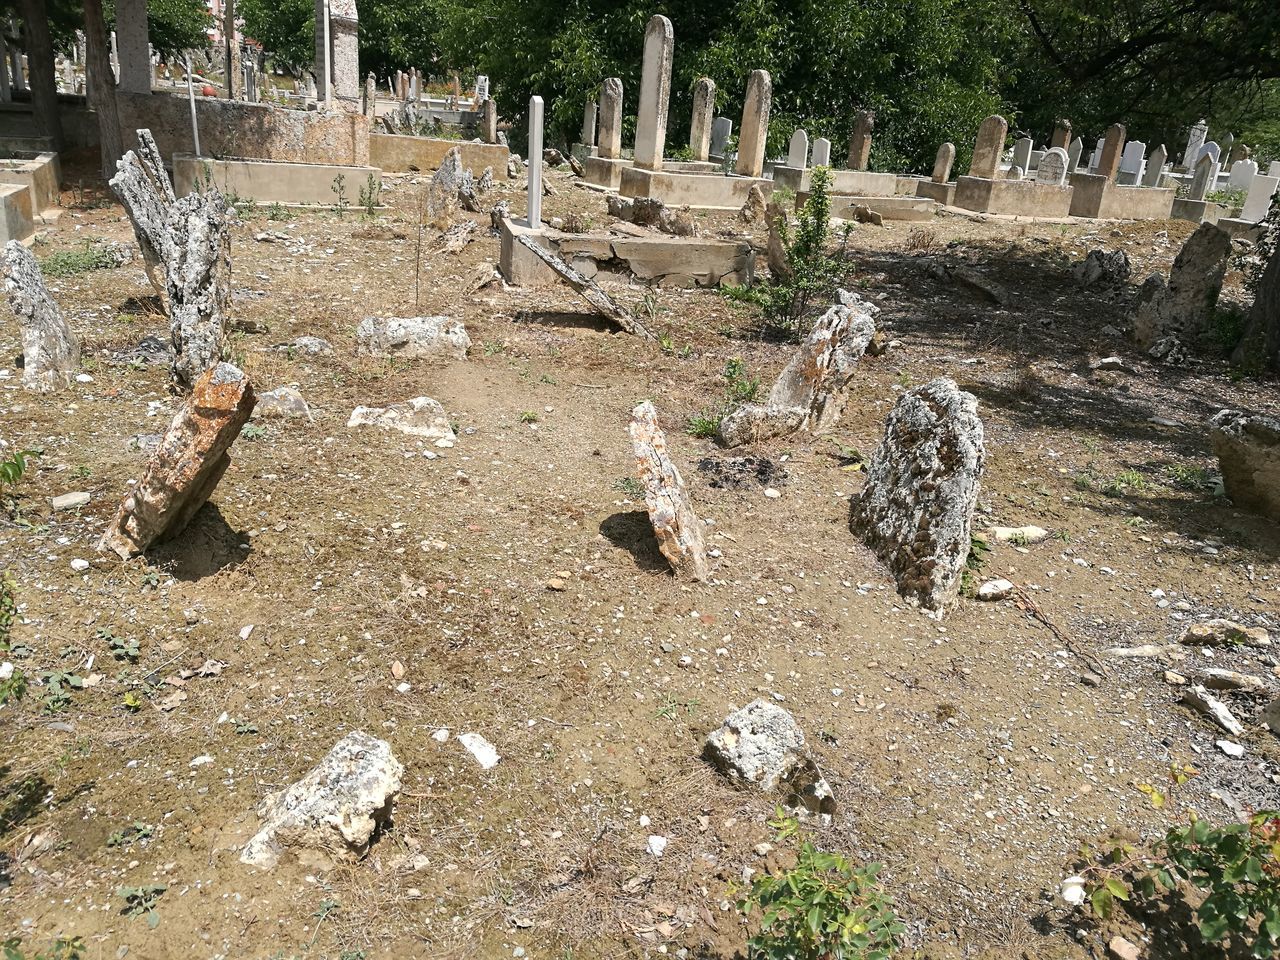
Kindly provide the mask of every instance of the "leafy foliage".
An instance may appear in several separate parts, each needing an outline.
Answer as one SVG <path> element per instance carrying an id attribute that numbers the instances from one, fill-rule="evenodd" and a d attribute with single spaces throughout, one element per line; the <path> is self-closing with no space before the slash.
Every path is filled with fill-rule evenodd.
<path id="1" fill-rule="evenodd" d="M 86 239 L 81 245 L 70 249 L 58 251 L 41 260 L 40 265 L 42 273 L 47 277 L 64 277 L 102 269 L 109 269 L 117 265 L 117 261 L 106 248 Z"/>
<path id="2" fill-rule="evenodd" d="M 12 649 L 11 641 L 12 627 L 17 615 L 16 584 L 9 571 L 5 570 L 0 575 L 0 659 Z M 0 707 L 11 701 L 20 700 L 25 694 L 28 685 L 25 673 L 19 669 L 11 667 L 11 673 L 6 677 L 0 677 Z"/>
<path id="3" fill-rule="evenodd" d="M 760 914 L 759 931 L 747 941 L 750 960 L 888 960 L 904 928 L 894 912 L 892 901 L 877 882 L 878 863 L 855 868 L 843 855 L 821 851 L 807 837 L 798 850 L 796 866 L 777 875 L 757 875 L 737 906 L 746 915 Z M 781 817 L 771 822 L 782 830 L 780 837 L 794 836 L 799 828 L 794 820 Z"/>
<path id="4" fill-rule="evenodd" d="M 82 936 L 58 937 L 49 950 L 41 950 L 30 956 L 29 960 L 83 960 L 86 948 Z M 0 943 L 0 960 L 28 960 L 28 955 L 23 951 L 21 939 L 14 936 Z"/>

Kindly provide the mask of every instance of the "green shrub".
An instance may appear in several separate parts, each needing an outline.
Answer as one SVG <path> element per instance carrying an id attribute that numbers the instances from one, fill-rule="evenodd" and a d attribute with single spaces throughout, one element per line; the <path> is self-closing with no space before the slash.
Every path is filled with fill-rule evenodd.
<path id="1" fill-rule="evenodd" d="M 47 277 L 66 277 L 117 266 L 117 260 L 109 251 L 95 241 L 86 239 L 82 244 L 74 248 L 58 251 L 41 260 L 40 265 L 42 273 Z"/>
<path id="2" fill-rule="evenodd" d="M 878 863 L 855 868 L 843 855 L 820 851 L 807 837 L 800 846 L 795 867 L 776 875 L 757 875 L 737 906 L 748 917 L 760 914 L 759 931 L 748 940 L 748 958 L 755 960 L 888 960 L 904 928 L 893 909 L 892 901 L 877 882 Z M 795 835 L 795 821 L 782 818 L 771 822 L 781 828 L 780 838 Z"/>

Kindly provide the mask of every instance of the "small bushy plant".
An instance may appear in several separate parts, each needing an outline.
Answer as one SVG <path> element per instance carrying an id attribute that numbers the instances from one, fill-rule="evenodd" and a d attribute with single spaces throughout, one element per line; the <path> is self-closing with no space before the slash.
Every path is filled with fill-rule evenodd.
<path id="1" fill-rule="evenodd" d="M 40 261 L 41 273 L 47 277 L 66 277 L 103 269 L 109 269 L 118 265 L 115 257 L 101 245 L 92 240 L 87 239 L 74 248 L 54 252 Z"/>

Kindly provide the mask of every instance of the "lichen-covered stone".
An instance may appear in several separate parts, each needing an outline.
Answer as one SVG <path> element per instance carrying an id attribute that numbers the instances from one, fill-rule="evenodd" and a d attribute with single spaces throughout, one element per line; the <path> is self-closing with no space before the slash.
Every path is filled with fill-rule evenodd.
<path id="1" fill-rule="evenodd" d="M 471 342 L 465 327 L 461 322 L 442 316 L 398 318 L 365 317 L 359 325 L 357 331 L 358 352 L 376 356 L 393 356 L 410 359 L 436 357 L 465 358 Z"/>
<path id="2" fill-rule="evenodd" d="M 1222 410 L 1210 420 L 1212 447 L 1218 459 L 1226 493 L 1236 505 L 1280 522 L 1280 420 L 1231 410 Z"/>
<path id="3" fill-rule="evenodd" d="M 757 700 L 728 715 L 721 727 L 711 732 L 705 741 L 703 755 L 732 781 L 770 792 L 779 789 L 785 789 L 787 806 L 802 808 L 814 813 L 831 814 L 835 806 L 832 793 L 809 754 L 803 732 L 787 710 L 765 700 Z"/>
<path id="4" fill-rule="evenodd" d="M 256 810 L 263 827 L 245 844 L 240 858 L 243 863 L 263 869 L 273 869 L 287 853 L 296 856 L 304 866 L 323 868 L 359 860 L 367 853 L 375 832 L 390 820 L 393 804 L 400 791 L 404 769 L 387 742 L 356 730 L 339 741 L 313 770 L 281 792 L 267 796 Z"/>
<path id="5" fill-rule="evenodd" d="M 1207 331 L 1224 278 L 1228 260 L 1232 251 L 1230 236 L 1214 224 L 1203 222 L 1187 240 L 1175 259 L 1167 282 L 1155 273 L 1142 285 L 1135 313 L 1133 334 L 1135 342 L 1143 348 L 1149 348 L 1158 341 L 1171 337 L 1191 344 Z"/>
<path id="6" fill-rule="evenodd" d="M 182 409 L 175 416 L 138 482 L 125 497 L 99 543 L 98 549 L 115 551 L 123 560 L 144 552 L 151 544 L 177 535 L 205 503 L 230 464 L 229 449 L 254 409 L 255 395 L 247 375 L 229 363 L 221 363 L 200 377 Z"/>
<path id="7" fill-rule="evenodd" d="M 117 164 L 117 173 L 109 182 L 124 208 L 133 226 L 148 277 L 156 291 L 163 297 L 166 292 L 164 255 L 166 224 L 169 208 L 176 200 L 173 188 L 164 169 L 162 159 L 149 130 L 137 130 L 139 152 L 129 151 Z"/>
<path id="8" fill-rule="evenodd" d="M 170 307 L 170 332 L 174 350 L 173 379 L 178 388 L 189 389 L 204 372 L 229 356 L 225 332 L 225 310 L 229 292 L 230 262 L 230 243 L 226 204 L 221 194 L 215 191 L 207 194 L 192 194 L 176 201 L 168 212 L 165 253 L 166 285 Z"/>
<path id="9" fill-rule="evenodd" d="M 971 523 L 985 458 L 982 425 L 977 415 L 977 401 L 948 378 L 939 378 L 904 393 L 886 418 L 884 439 L 868 462 L 866 484 L 851 503 L 851 529 L 861 534 L 893 574 L 903 597 L 938 615 L 956 593 L 971 544 Z"/>
<path id="10" fill-rule="evenodd" d="M 839 420 L 846 402 L 848 388 L 858 362 L 864 355 L 875 333 L 874 318 L 879 309 L 854 294 L 840 289 L 837 302 L 819 318 L 776 382 L 764 404 L 746 404 L 728 414 L 720 424 L 718 438 L 723 445 L 731 447 L 756 442 L 802 430 L 814 433 L 830 430 Z"/>
<path id="11" fill-rule="evenodd" d="M 697 581 L 705 580 L 709 572 L 702 525 L 694 510 L 679 470 L 668 456 L 665 435 L 658 425 L 656 412 L 651 402 L 647 401 L 633 408 L 630 435 L 645 491 L 646 505 L 659 547 L 678 576 Z"/>
<path id="12" fill-rule="evenodd" d="M 392 404 L 386 407 L 357 407 L 351 414 L 347 426 L 373 426 L 427 439 L 454 441 L 455 434 L 442 406 L 434 399 L 427 397 L 417 397 L 402 403 Z"/>
<path id="13" fill-rule="evenodd" d="M 30 252 L 18 241 L 9 241 L 5 246 L 0 263 L 9 305 L 20 326 L 23 350 L 23 385 L 26 390 L 37 392 L 50 392 L 66 388 L 80 366 L 80 344 L 45 285 L 38 263 Z"/>

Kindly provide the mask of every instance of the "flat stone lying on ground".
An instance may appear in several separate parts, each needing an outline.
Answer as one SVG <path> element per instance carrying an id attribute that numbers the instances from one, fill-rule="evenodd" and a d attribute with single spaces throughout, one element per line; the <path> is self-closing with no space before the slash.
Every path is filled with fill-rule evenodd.
<path id="1" fill-rule="evenodd" d="M 461 322 L 444 316 L 407 317 L 365 317 L 357 328 L 358 353 L 376 356 L 393 356 L 408 359 L 439 357 L 465 359 L 471 342 L 465 327 Z"/>
<path id="2" fill-rule="evenodd" d="M 372 426 L 387 430 L 393 430 L 413 436 L 452 443 L 456 436 L 442 406 L 434 399 L 424 396 L 382 407 L 359 406 L 351 413 L 347 427 Z"/>
<path id="3" fill-rule="evenodd" d="M 651 402 L 647 401 L 633 408 L 630 434 L 645 493 L 646 506 L 660 550 L 678 576 L 695 581 L 705 580 L 709 573 L 702 523 L 694 510 L 679 470 L 667 454 L 665 435 L 658 425 L 656 412 Z"/>
<path id="4" fill-rule="evenodd" d="M 202 374 L 182 408 L 175 416 L 137 484 L 125 497 L 98 545 L 100 551 L 112 550 L 124 560 L 140 554 L 152 544 L 179 534 L 212 493 L 230 463 L 229 449 L 253 411 L 256 397 L 246 374 L 225 361 Z"/>
<path id="5" fill-rule="evenodd" d="M 1237 506 L 1280 522 L 1280 420 L 1233 410 L 1222 410 L 1210 420 L 1210 436 L 1214 452 L 1218 459 L 1226 493 Z"/>
<path id="6" fill-rule="evenodd" d="M 10 307 L 20 327 L 23 353 L 23 388 L 33 392 L 53 392 L 68 387 L 80 366 L 80 346 L 79 341 L 47 289 L 38 263 L 28 249 L 15 239 L 5 245 L 0 264 Z"/>
<path id="7" fill-rule="evenodd" d="M 375 832 L 390 819 L 392 807 L 400 791 L 404 769 L 387 742 L 356 730 L 339 741 L 313 770 L 287 788 L 264 799 L 257 811 L 263 826 L 243 847 L 240 859 L 245 864 L 268 870 L 274 868 L 286 854 L 294 854 L 303 866 L 322 868 L 357 861 L 367 853 Z"/>
<path id="8" fill-rule="evenodd" d="M 982 424 L 977 415 L 977 401 L 948 378 L 938 378 L 903 394 L 887 417 L 884 438 L 866 466 L 867 484 L 852 500 L 850 523 L 854 532 L 861 534 L 896 578 L 899 593 L 937 616 L 955 595 L 970 550 L 972 517 L 985 460 Z"/>
<path id="9" fill-rule="evenodd" d="M 786 806 L 817 814 L 832 814 L 836 810 L 832 792 L 809 753 L 803 732 L 789 711 L 766 700 L 759 699 L 730 714 L 721 726 L 709 734 L 704 744 L 703 756 L 732 781 L 753 786 L 766 792 L 784 789 Z"/>
<path id="10" fill-rule="evenodd" d="M 1268 631 L 1261 627 L 1248 627 L 1237 622 L 1221 618 L 1216 618 L 1205 622 L 1188 625 L 1179 638 L 1179 643 L 1200 646 L 1241 646 L 1264 647 L 1271 645 Z"/>
<path id="11" fill-rule="evenodd" d="M 1044 528 L 1032 524 L 1018 527 L 994 526 L 988 527 L 985 532 L 988 539 L 997 542 L 1010 542 L 1020 545 L 1039 543 L 1049 538 L 1050 532 Z"/>
<path id="12" fill-rule="evenodd" d="M 260 394 L 253 413 L 253 418 L 310 419 L 310 410 L 301 393 L 295 387 L 284 386 Z"/>
<path id="13" fill-rule="evenodd" d="M 787 434 L 799 430 L 817 433 L 833 428 L 842 414 L 856 366 L 865 353 L 875 333 L 874 318 L 879 309 L 854 294 L 840 289 L 837 302 L 818 319 L 777 380 L 764 404 L 746 404 L 728 414 L 719 424 L 718 439 L 723 445 L 731 447 Z"/>

